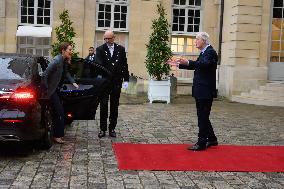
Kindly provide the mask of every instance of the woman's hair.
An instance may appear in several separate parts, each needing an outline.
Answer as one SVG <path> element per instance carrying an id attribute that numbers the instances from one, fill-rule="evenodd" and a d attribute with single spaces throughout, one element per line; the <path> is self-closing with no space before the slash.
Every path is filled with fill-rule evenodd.
<path id="1" fill-rule="evenodd" d="M 69 47 L 67 46 L 72 46 L 70 42 L 62 42 L 59 47 L 59 50 L 61 54 L 62 52 L 62 51 L 67 49 Z"/>
<path id="2" fill-rule="evenodd" d="M 204 40 L 206 44 L 209 44 L 209 34 L 205 32 L 198 32 L 196 36 L 196 38 L 199 38 Z"/>

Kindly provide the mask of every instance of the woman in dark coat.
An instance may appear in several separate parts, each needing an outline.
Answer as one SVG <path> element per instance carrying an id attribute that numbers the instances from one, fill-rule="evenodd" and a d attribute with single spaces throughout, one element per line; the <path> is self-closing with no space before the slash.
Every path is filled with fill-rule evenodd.
<path id="1" fill-rule="evenodd" d="M 72 46 L 69 42 L 65 42 L 60 45 L 60 54 L 54 57 L 53 61 L 49 64 L 47 68 L 44 72 L 42 76 L 43 86 L 46 90 L 46 94 L 50 99 L 50 103 L 53 113 L 53 119 L 54 127 L 53 131 L 54 141 L 61 144 L 64 143 L 63 136 L 64 138 L 64 111 L 63 106 L 60 99 L 59 93 L 65 77 L 72 83 L 75 88 L 79 87 L 75 82 L 75 81 L 67 70 L 67 64 L 70 63 L 72 54 Z"/>

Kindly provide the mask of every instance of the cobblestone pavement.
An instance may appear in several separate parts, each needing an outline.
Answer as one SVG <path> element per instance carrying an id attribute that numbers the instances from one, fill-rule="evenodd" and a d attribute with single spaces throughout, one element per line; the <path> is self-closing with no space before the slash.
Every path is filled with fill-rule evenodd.
<path id="1" fill-rule="evenodd" d="M 150 104 L 142 97 L 127 96 L 123 95 L 119 112 L 119 117 L 117 129 L 118 137 L 115 139 L 107 137 L 98 140 L 98 120 L 75 121 L 66 129 L 66 137 L 67 143 L 63 145 L 56 144 L 48 151 L 34 149 L 29 145 L 1 143 L 0 158 L 0 188 L 79 188 L 118 189 L 122 188 L 131 189 L 157 189 L 161 188 L 170 189 L 197 189 L 202 188 L 219 189 L 236 188 L 240 189 L 249 188 L 280 188 L 284 189 L 284 173 L 227 172 L 168 171 L 118 171 L 117 163 L 111 146 L 112 142 L 151 143 L 181 143 L 190 144 L 195 142 L 197 133 L 195 103 L 191 97 L 184 97 L 176 98 L 172 104 L 156 103 Z M 284 145 L 284 108 L 248 105 L 228 102 L 224 100 L 216 100 L 213 105 L 211 120 L 220 144 L 249 145 Z"/>

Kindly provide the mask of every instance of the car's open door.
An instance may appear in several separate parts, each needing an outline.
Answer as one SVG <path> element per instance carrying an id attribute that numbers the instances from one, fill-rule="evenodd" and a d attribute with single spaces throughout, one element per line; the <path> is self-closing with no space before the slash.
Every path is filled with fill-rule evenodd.
<path id="1" fill-rule="evenodd" d="M 74 119 L 84 120 L 89 119 L 94 119 L 97 107 L 99 103 L 99 98 L 103 95 L 109 90 L 111 77 L 111 73 L 103 67 L 93 62 L 92 64 L 93 68 L 97 70 L 101 73 L 103 72 L 106 77 L 102 78 L 96 76 L 82 75 L 78 78 L 78 76 L 75 80 L 79 87 L 77 90 L 72 84 L 66 83 L 63 86 L 61 90 L 61 96 L 63 101 L 64 109 L 68 123 Z M 78 64 L 83 63 L 78 61 L 77 60 Z"/>

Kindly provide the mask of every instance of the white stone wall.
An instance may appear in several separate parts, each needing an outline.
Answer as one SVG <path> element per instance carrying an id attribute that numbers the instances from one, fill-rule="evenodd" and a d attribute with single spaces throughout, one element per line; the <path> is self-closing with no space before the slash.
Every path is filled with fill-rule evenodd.
<path id="1" fill-rule="evenodd" d="M 219 73 L 219 88 L 220 94 L 227 97 L 256 88 L 261 84 L 267 81 L 270 33 L 269 32 L 271 9 L 271 0 L 225 0 L 224 18 L 221 63 Z M 160 1 L 131 0 L 129 14 L 129 33 L 128 56 L 129 70 L 136 75 L 144 78 L 148 77 L 145 66 L 146 47 L 151 31 L 151 21 L 157 17 L 156 6 Z M 74 23 L 74 27 L 77 34 L 75 39 L 76 49 L 79 53 L 79 56 L 85 57 L 88 53 L 88 47 L 93 46 L 95 37 L 96 9 L 96 0 L 53 0 L 53 8 L 52 27 L 53 29 L 60 24 L 59 15 L 64 9 L 69 10 L 71 19 Z M 0 0 L 0 51 L 9 52 L 16 52 L 17 46 L 16 32 L 18 24 L 18 0 Z M 201 30 L 208 32 L 213 46 L 218 51 L 219 45 L 220 0 L 203 0 L 202 9 Z M 162 0 L 163 4 L 166 9 L 169 22 L 171 22 L 172 15 L 172 0 Z M 52 41 L 56 40 L 54 30 L 52 33 Z"/>
<path id="2" fill-rule="evenodd" d="M 16 52 L 16 35 L 18 19 L 18 11 L 17 7 L 18 3 L 17 0 L 1 0 L 0 3 L 0 30 L 0 51 L 5 52 Z"/>
<path id="3" fill-rule="evenodd" d="M 267 61 L 264 60 L 267 55 L 267 50 L 268 48 L 267 43 L 269 36 L 268 30 L 264 30 L 264 25 L 269 26 L 268 18 L 265 18 L 269 15 L 268 10 L 263 8 L 265 3 L 266 7 L 269 3 L 258 0 L 244 1 L 246 0 L 229 0 L 225 2 L 223 37 L 222 50 L 222 59 L 220 67 L 220 75 L 219 90 L 221 95 L 229 97 L 251 89 L 255 89 L 259 87 L 259 85 L 264 84 L 267 80 Z"/>

